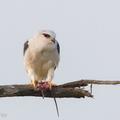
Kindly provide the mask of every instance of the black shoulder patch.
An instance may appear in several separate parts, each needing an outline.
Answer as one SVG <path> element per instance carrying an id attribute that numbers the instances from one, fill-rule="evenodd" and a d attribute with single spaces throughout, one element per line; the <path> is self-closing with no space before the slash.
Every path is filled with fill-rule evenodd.
<path id="1" fill-rule="evenodd" d="M 30 41 L 27 41 L 24 43 L 23 54 L 24 55 L 26 51 L 29 46 L 28 43 Z"/>
<path id="2" fill-rule="evenodd" d="M 57 49 L 59 55 L 60 53 L 60 46 L 58 42 L 57 43 Z"/>

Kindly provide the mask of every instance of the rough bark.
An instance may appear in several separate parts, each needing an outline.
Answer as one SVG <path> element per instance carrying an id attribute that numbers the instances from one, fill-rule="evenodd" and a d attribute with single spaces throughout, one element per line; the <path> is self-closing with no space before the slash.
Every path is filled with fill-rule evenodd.
<path id="1" fill-rule="evenodd" d="M 52 87 L 52 89 L 56 98 L 65 98 L 63 97 L 70 98 L 83 98 L 87 96 L 88 97 L 93 97 L 93 95 L 88 91 L 80 88 L 83 87 L 84 85 L 84 87 L 88 85 L 89 84 L 91 84 L 91 92 L 92 90 L 92 84 L 97 84 L 101 85 L 99 84 L 111 85 L 120 84 L 120 81 L 104 81 L 98 80 L 100 81 L 94 80 L 80 80 L 72 82 L 71 82 L 55 86 Z M 33 87 L 34 86 L 28 85 L 3 85 L 5 86 L 0 86 L 0 97 L 6 97 L 23 96 L 36 96 L 38 97 L 42 96 L 41 92 L 39 91 L 35 91 Z M 52 96 L 49 91 L 44 91 L 45 97 L 52 97 Z"/>

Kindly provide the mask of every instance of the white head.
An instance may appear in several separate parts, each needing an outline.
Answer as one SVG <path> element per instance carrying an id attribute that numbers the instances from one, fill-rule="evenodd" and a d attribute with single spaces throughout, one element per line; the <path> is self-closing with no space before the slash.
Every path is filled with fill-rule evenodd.
<path id="1" fill-rule="evenodd" d="M 57 37 L 56 36 L 56 34 L 51 30 L 42 30 L 41 32 L 44 34 L 48 34 L 49 35 L 53 38 Z"/>
<path id="2" fill-rule="evenodd" d="M 42 30 L 37 32 L 36 32 L 34 36 L 34 38 L 40 39 L 44 41 L 51 42 L 55 42 L 55 40 L 56 34 L 51 30 Z"/>

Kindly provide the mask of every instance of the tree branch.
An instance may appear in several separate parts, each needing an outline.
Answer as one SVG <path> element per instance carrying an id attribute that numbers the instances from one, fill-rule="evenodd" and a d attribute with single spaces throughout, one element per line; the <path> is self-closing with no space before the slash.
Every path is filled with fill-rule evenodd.
<path id="1" fill-rule="evenodd" d="M 77 81 L 71 82 L 56 86 L 53 86 L 52 89 L 56 98 L 65 98 L 63 97 L 72 98 L 70 97 L 77 98 L 84 98 L 85 96 L 89 97 L 93 97 L 93 95 L 89 92 L 86 90 L 79 88 L 83 86 L 84 86 L 84 87 L 88 85 L 89 84 L 91 84 L 91 92 L 92 90 L 92 84 L 97 84 L 101 85 L 99 84 L 111 85 L 120 84 L 120 81 L 106 81 L 98 80 L 100 81 L 94 80 L 81 80 Z M 28 85 L 3 85 L 5 86 L 0 86 L 0 97 L 6 97 L 23 96 L 42 96 L 41 92 L 39 91 L 35 91 L 33 87 L 34 86 Z M 48 91 L 44 91 L 45 97 L 52 97 L 52 96 Z"/>
<path id="2" fill-rule="evenodd" d="M 120 84 L 120 81 L 113 81 L 105 80 L 107 81 L 99 80 L 90 80 L 82 79 L 84 80 L 80 80 L 76 81 L 63 84 L 62 83 L 62 87 L 74 87 L 87 86 L 89 84 L 100 84 L 109 85 L 113 85 Z"/>

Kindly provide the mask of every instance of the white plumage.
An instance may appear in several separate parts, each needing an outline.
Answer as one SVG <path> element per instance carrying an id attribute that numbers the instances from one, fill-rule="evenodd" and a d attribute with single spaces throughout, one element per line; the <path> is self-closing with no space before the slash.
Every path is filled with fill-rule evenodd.
<path id="1" fill-rule="evenodd" d="M 50 30 L 41 30 L 43 31 L 38 31 L 34 36 L 27 41 L 25 42 L 24 47 L 24 65 L 27 72 L 34 86 L 35 86 L 35 82 L 38 81 L 46 80 L 50 82 L 51 82 L 52 79 L 54 75 L 54 71 L 58 65 L 59 61 L 59 56 L 60 48 L 58 43 L 55 38 L 56 36 L 54 32 Z"/>

